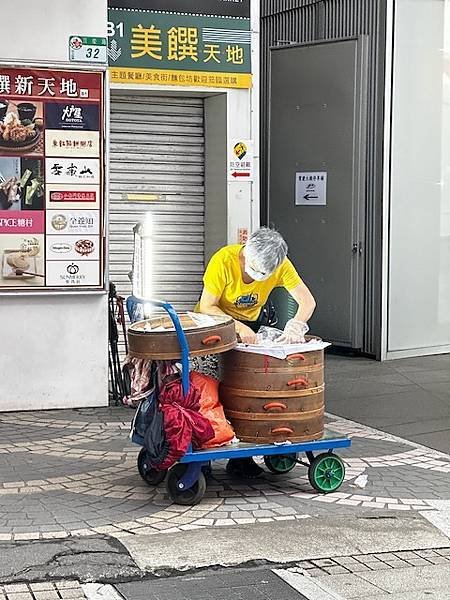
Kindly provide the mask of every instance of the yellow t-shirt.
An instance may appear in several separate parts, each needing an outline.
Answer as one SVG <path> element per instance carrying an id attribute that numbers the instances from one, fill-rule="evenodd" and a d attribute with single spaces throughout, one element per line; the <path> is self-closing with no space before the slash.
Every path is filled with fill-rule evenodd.
<path id="1" fill-rule="evenodd" d="M 244 283 L 240 268 L 239 255 L 242 245 L 237 244 L 223 247 L 212 256 L 203 277 L 204 286 L 207 291 L 220 299 L 219 306 L 221 310 L 232 317 L 242 321 L 256 321 L 272 290 L 276 287 L 283 287 L 290 291 L 301 283 L 301 279 L 291 261 L 287 257 L 283 262 L 268 279 L 261 281 L 254 281 L 249 284 Z"/>

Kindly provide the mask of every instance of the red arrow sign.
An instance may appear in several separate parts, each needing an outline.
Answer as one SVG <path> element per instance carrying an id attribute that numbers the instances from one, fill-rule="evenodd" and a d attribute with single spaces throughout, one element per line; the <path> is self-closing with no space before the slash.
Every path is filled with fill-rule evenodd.
<path id="1" fill-rule="evenodd" d="M 232 176 L 236 178 L 237 177 L 250 177 L 250 172 L 236 172 L 236 171 L 232 173 Z"/>

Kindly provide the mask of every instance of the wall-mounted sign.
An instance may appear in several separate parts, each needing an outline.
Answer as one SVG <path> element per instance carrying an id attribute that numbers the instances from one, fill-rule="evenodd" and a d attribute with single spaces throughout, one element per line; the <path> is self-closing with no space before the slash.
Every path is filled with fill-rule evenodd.
<path id="1" fill-rule="evenodd" d="M 0 67 L 0 291 L 78 288 L 91 289 L 103 289 L 104 271 L 102 215 L 104 210 L 104 159 L 103 128 L 104 76 L 103 72 Z"/>
<path id="2" fill-rule="evenodd" d="M 71 61 L 83 63 L 96 63 L 105 64 L 107 61 L 107 39 L 102 37 L 89 37 L 73 35 L 69 39 L 69 60 Z"/>
<path id="3" fill-rule="evenodd" d="M 305 206 L 311 205 L 314 206 L 324 206 L 327 202 L 326 196 L 327 188 L 327 172 L 297 172 L 295 175 L 295 204 Z"/>
<path id="4" fill-rule="evenodd" d="M 194 11 L 191 2 L 181 0 L 170 2 L 151 2 L 151 10 L 143 9 L 142 3 L 135 0 L 118 1 L 110 2 L 108 29 L 109 44 L 108 51 L 111 79 L 113 83 L 153 84 L 177 86 L 200 86 L 230 88 L 251 88 L 251 40 L 249 2 L 229 2 L 214 0 L 196 2 Z"/>
<path id="5" fill-rule="evenodd" d="M 230 139 L 228 143 L 228 181 L 253 181 L 254 175 L 253 170 L 254 166 L 253 147 L 253 141 L 241 138 Z"/>

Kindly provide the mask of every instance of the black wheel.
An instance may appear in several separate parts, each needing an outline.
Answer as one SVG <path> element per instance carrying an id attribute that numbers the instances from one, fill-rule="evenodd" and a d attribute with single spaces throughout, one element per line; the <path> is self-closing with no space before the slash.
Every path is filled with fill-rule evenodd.
<path id="1" fill-rule="evenodd" d="M 297 464 L 297 453 L 289 453 L 291 454 L 270 455 L 264 456 L 264 462 L 267 468 L 272 472 L 278 474 L 282 474 L 290 472 Z"/>
<path id="2" fill-rule="evenodd" d="M 156 470 L 147 464 L 147 453 L 145 448 L 141 448 L 138 457 L 137 461 L 137 465 L 139 473 L 142 478 L 147 484 L 151 486 L 155 486 L 162 482 L 165 478 L 168 470 L 162 470 L 160 471 Z"/>
<path id="3" fill-rule="evenodd" d="M 340 457 L 332 453 L 323 453 L 312 459 L 308 471 L 308 476 L 311 486 L 318 491 L 324 493 L 328 493 L 336 491 L 341 485 L 344 480 L 345 474 L 345 466 Z"/>
<path id="4" fill-rule="evenodd" d="M 206 489 L 206 480 L 204 474 L 200 471 L 198 479 L 193 485 L 193 486 L 187 489 L 179 489 L 178 484 L 180 480 L 190 465 L 179 463 L 170 469 L 168 475 L 166 483 L 166 488 L 169 496 L 174 503 L 182 505 L 188 505 L 192 506 L 198 504 L 204 496 Z"/>

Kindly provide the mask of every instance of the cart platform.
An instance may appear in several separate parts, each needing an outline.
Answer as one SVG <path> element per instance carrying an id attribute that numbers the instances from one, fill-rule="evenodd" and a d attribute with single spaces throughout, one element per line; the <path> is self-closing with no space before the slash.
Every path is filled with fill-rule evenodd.
<path id="1" fill-rule="evenodd" d="M 177 504 L 186 505 L 194 505 L 200 502 L 206 491 L 206 476 L 211 472 L 211 461 L 226 459 L 242 459 L 257 456 L 263 456 L 265 465 L 272 473 L 280 474 L 289 473 L 298 463 L 308 468 L 309 481 L 314 489 L 322 493 L 328 493 L 336 491 L 344 481 L 345 473 L 345 465 L 341 458 L 332 451 L 337 448 L 348 448 L 352 440 L 325 426 L 324 434 L 320 439 L 306 442 L 293 442 L 256 444 L 240 442 L 202 450 L 189 449 L 179 462 L 167 471 L 158 469 L 148 459 L 143 438 L 133 431 L 131 438 L 132 442 L 142 446 L 138 456 L 137 464 L 140 475 L 148 485 L 158 485 L 167 477 L 166 486 L 169 497 Z M 171 305 L 165 302 L 146 300 L 147 302 L 164 309 L 172 319 L 182 351 L 181 374 L 184 394 L 186 394 L 189 386 L 189 347 L 177 314 Z M 136 313 L 135 306 L 145 301 L 130 297 L 126 303 L 131 320 Z M 305 454 L 307 461 L 301 459 L 300 454 Z"/>

